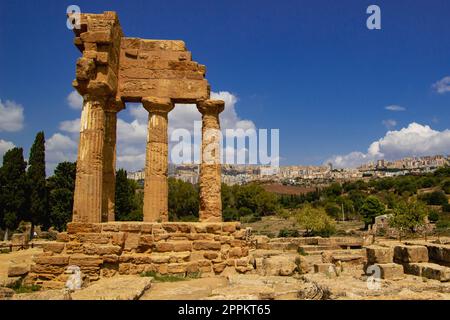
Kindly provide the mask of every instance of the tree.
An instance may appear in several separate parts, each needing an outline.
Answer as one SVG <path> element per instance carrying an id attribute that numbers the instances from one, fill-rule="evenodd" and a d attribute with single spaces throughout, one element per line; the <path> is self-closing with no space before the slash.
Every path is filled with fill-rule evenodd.
<path id="1" fill-rule="evenodd" d="M 420 199 L 424 201 L 429 205 L 443 205 L 448 204 L 448 200 L 447 197 L 443 191 L 434 191 L 430 193 L 426 193 L 421 196 Z"/>
<path id="2" fill-rule="evenodd" d="M 425 204 L 415 199 L 408 200 L 403 200 L 399 202 L 393 211 L 393 216 L 389 218 L 389 225 L 397 229 L 401 232 L 406 231 L 414 232 L 418 228 L 424 225 L 428 210 Z"/>
<path id="3" fill-rule="evenodd" d="M 18 225 L 20 221 L 25 219 L 29 216 L 27 214 L 28 204 L 27 200 L 28 188 L 27 179 L 25 170 L 27 165 L 23 157 L 23 148 L 13 148 L 6 152 L 3 158 L 3 165 L 0 170 L 1 180 L 2 180 L 1 201 L 1 217 L 0 226 L 7 229 L 15 229 Z"/>
<path id="4" fill-rule="evenodd" d="M 365 229 L 367 229 L 369 225 L 374 223 L 375 219 L 376 216 L 383 215 L 385 212 L 385 206 L 377 197 L 373 196 L 368 196 L 365 200 L 361 208 L 361 212 L 365 226 Z"/>
<path id="5" fill-rule="evenodd" d="M 45 159 L 45 141 L 44 132 L 41 131 L 37 133 L 35 140 L 30 151 L 29 166 L 27 173 L 28 180 L 30 188 L 30 218 L 33 225 L 37 225 L 41 224 L 46 230 L 50 225 L 50 220 L 48 212 L 48 202 L 46 184 Z"/>
<path id="6" fill-rule="evenodd" d="M 335 223 L 333 219 L 328 216 L 323 208 L 315 208 L 309 204 L 305 204 L 301 209 L 297 210 L 296 215 L 297 220 L 300 225 L 306 229 L 306 234 L 308 235 L 331 236 L 335 231 Z"/>
<path id="7" fill-rule="evenodd" d="M 68 162 L 62 162 L 55 168 L 53 176 L 49 177 L 47 180 L 47 191 L 49 202 L 49 215 L 50 225 L 61 231 L 65 229 L 67 224 L 71 219 L 73 207 L 73 202 L 76 174 L 76 163 Z"/>
<path id="8" fill-rule="evenodd" d="M 188 182 L 184 182 L 184 181 L 173 178 L 169 178 L 169 215 L 170 219 L 174 220 L 193 221 L 198 221 L 199 211 L 199 196 L 198 192 L 197 187 Z"/>
<path id="9" fill-rule="evenodd" d="M 115 205 L 115 216 L 116 220 L 121 221 L 127 221 L 134 220 L 132 214 L 137 208 L 135 198 L 136 189 L 136 185 L 131 182 L 127 177 L 127 172 L 123 169 L 119 169 L 116 174 Z"/>
<path id="10" fill-rule="evenodd" d="M 442 189 L 446 194 L 450 194 L 450 180 L 445 180 L 447 181 L 444 181 L 442 185 Z"/>
<path id="11" fill-rule="evenodd" d="M 277 197 L 272 193 L 268 192 L 263 188 L 259 185 L 252 183 L 237 187 L 236 196 L 236 207 L 238 210 L 243 207 L 250 209 L 254 213 L 259 216 L 274 214 L 277 210 Z"/>

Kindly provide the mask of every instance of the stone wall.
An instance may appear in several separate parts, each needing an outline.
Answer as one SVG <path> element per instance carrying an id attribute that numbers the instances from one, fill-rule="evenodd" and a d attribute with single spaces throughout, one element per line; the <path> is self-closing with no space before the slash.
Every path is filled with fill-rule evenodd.
<path id="1" fill-rule="evenodd" d="M 186 274 L 190 273 L 217 274 L 232 272 L 246 273 L 254 269 L 248 260 L 249 249 L 246 239 L 246 229 L 242 229 L 240 223 L 236 222 L 216 223 L 181 223 L 173 222 L 161 223 L 139 222 L 110 222 L 108 223 L 68 223 L 68 232 L 60 233 L 56 242 L 50 242 L 44 245 L 44 252 L 34 258 L 34 263 L 27 277 L 27 282 L 41 285 L 46 288 L 59 288 L 63 287 L 68 276 L 65 271 L 69 265 L 78 265 L 89 281 L 94 281 L 102 277 L 109 277 L 119 274 L 139 274 L 143 272 L 155 272 L 161 274 Z"/>

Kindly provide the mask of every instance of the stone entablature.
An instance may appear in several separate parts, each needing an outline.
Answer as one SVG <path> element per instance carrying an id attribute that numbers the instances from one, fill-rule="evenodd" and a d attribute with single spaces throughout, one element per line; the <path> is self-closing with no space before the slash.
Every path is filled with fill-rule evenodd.
<path id="1" fill-rule="evenodd" d="M 247 230 L 242 228 L 239 222 L 212 223 L 182 222 L 153 223 L 148 222 L 111 222 L 107 223 L 68 223 L 68 232 L 60 233 L 56 242 L 50 242 L 44 245 L 44 252 L 36 257 L 26 280 L 32 283 L 41 285 L 45 288 L 62 288 L 69 275 L 64 273 L 68 266 L 73 265 L 79 266 L 83 274 L 88 277 L 91 282 L 103 277 L 109 277 L 119 274 L 139 274 L 143 272 L 154 272 L 160 274 L 172 274 L 183 275 L 191 273 L 210 274 L 223 274 L 229 272 L 245 273 L 254 270 L 249 258 L 249 246 L 246 240 Z"/>

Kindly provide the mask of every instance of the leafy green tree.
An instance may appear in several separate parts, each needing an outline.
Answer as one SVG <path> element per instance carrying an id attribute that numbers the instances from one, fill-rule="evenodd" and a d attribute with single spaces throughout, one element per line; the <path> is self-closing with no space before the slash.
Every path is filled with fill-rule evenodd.
<path id="1" fill-rule="evenodd" d="M 426 193 L 422 195 L 421 195 L 420 199 L 424 201 L 429 205 L 443 205 L 448 204 L 448 200 L 447 197 L 443 191 L 434 191 L 430 193 Z"/>
<path id="2" fill-rule="evenodd" d="M 129 221 L 134 219 L 129 215 L 137 209 L 135 198 L 136 187 L 127 177 L 127 171 L 123 169 L 119 169 L 116 174 L 115 204 L 115 219 L 118 221 Z"/>
<path id="3" fill-rule="evenodd" d="M 329 197 L 336 197 L 341 195 L 343 191 L 341 184 L 334 182 L 336 183 L 332 183 L 331 185 L 324 189 L 324 193 Z"/>
<path id="4" fill-rule="evenodd" d="M 45 160 L 45 141 L 44 132 L 41 131 L 37 133 L 35 140 L 30 150 L 29 167 L 27 173 L 30 190 L 30 213 L 32 225 L 42 225 L 46 230 L 50 225 L 50 220 L 48 212 L 48 201 L 46 183 Z"/>
<path id="5" fill-rule="evenodd" d="M 425 218 L 428 214 L 428 210 L 425 204 L 420 201 L 413 199 L 400 201 L 396 207 L 393 211 L 393 216 L 389 218 L 389 225 L 401 231 L 402 232 L 406 230 L 413 232 L 419 227 L 425 224 Z"/>
<path id="6" fill-rule="evenodd" d="M 369 225 L 374 223 L 375 219 L 376 216 L 383 215 L 385 212 L 385 206 L 377 197 L 373 196 L 368 196 L 365 200 L 361 208 L 361 213 L 363 217 L 363 221 L 365 225 L 365 229 L 367 229 Z"/>
<path id="7" fill-rule="evenodd" d="M 450 180 L 445 180 L 447 181 L 444 181 L 442 185 L 442 189 L 447 195 L 450 194 Z"/>
<path id="8" fill-rule="evenodd" d="M 308 235 L 329 236 L 336 232 L 335 223 L 333 219 L 329 217 L 323 208 L 315 208 L 309 204 L 305 204 L 301 209 L 297 210 L 296 215 L 297 220 L 299 224 L 306 229 L 306 234 Z"/>
<path id="9" fill-rule="evenodd" d="M 169 206 L 169 216 L 171 220 L 182 220 L 186 221 L 193 220 L 198 220 L 199 212 L 199 195 L 197 187 L 188 182 L 173 178 L 169 178 L 169 194 L 168 198 Z"/>
<path id="10" fill-rule="evenodd" d="M 65 230 L 67 223 L 70 222 L 72 215 L 76 173 L 76 163 L 68 162 L 62 162 L 57 165 L 52 176 L 47 179 L 47 190 L 49 202 L 49 215 L 50 225 L 60 231 Z"/>
<path id="11" fill-rule="evenodd" d="M 0 224 L 2 228 L 11 229 L 15 229 L 21 220 L 25 220 L 29 217 L 28 212 L 28 203 L 27 199 L 28 191 L 28 186 L 26 172 L 26 162 L 24 161 L 22 148 L 13 148 L 5 153 L 3 159 L 3 165 L 0 170 L 1 172 L 2 187 L 1 194 L 1 219 Z"/>
<path id="12" fill-rule="evenodd" d="M 254 213 L 259 216 L 274 214 L 277 210 L 277 198 L 275 194 L 268 192 L 263 188 L 259 185 L 251 183 L 243 186 L 239 186 L 236 193 L 236 208 L 240 210 L 241 208 L 245 207 L 249 209 Z"/>

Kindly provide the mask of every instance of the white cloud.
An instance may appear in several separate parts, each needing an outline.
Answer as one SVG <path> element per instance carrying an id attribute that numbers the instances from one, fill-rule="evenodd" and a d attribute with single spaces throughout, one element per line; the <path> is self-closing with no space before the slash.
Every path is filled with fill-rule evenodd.
<path id="1" fill-rule="evenodd" d="M 374 161 L 378 159 L 394 160 L 410 156 L 420 156 L 441 154 L 445 155 L 449 153 L 450 149 L 450 130 L 448 129 L 441 131 L 433 130 L 429 125 L 423 125 L 413 122 L 406 127 L 399 130 L 392 131 L 388 131 L 385 136 L 370 145 L 366 153 L 354 151 L 346 155 L 336 155 L 325 161 L 333 163 L 337 167 L 354 167 L 370 161 Z"/>
<path id="2" fill-rule="evenodd" d="M 24 116 L 23 111 L 23 107 L 19 104 L 13 101 L 6 100 L 4 104 L 0 99 L 0 131 L 15 132 L 19 131 L 23 128 Z"/>
<path id="3" fill-rule="evenodd" d="M 400 111 L 405 111 L 406 109 L 407 108 L 397 105 L 388 105 L 390 106 L 386 106 L 385 109 L 391 111 L 399 112 Z"/>
<path id="4" fill-rule="evenodd" d="M 67 97 L 67 102 L 72 109 L 82 109 L 83 101 L 83 99 L 81 95 L 75 90 L 73 90 Z"/>
<path id="5" fill-rule="evenodd" d="M 10 142 L 11 141 L 6 141 L 2 139 L 0 139 L 0 159 L 3 159 L 4 154 L 9 150 L 15 147 L 14 143 Z"/>
<path id="6" fill-rule="evenodd" d="M 78 134 L 80 131 L 80 118 L 79 118 L 72 120 L 62 121 L 59 126 L 59 129 L 62 131 L 67 132 L 73 134 Z"/>
<path id="7" fill-rule="evenodd" d="M 64 161 L 68 161 L 72 162 L 76 161 L 77 157 L 77 150 L 78 144 L 75 140 L 68 136 L 64 135 L 60 133 L 56 133 L 48 139 L 45 144 L 46 150 L 47 174 L 52 174 L 57 164 Z"/>
<path id="8" fill-rule="evenodd" d="M 450 76 L 446 76 L 432 85 L 433 89 L 436 90 L 437 93 L 442 94 L 447 93 L 445 92 L 450 92 Z"/>
<path id="9" fill-rule="evenodd" d="M 396 120 L 390 119 L 385 119 L 387 120 L 383 120 L 382 123 L 387 129 L 390 129 L 396 126 L 397 124 Z"/>

